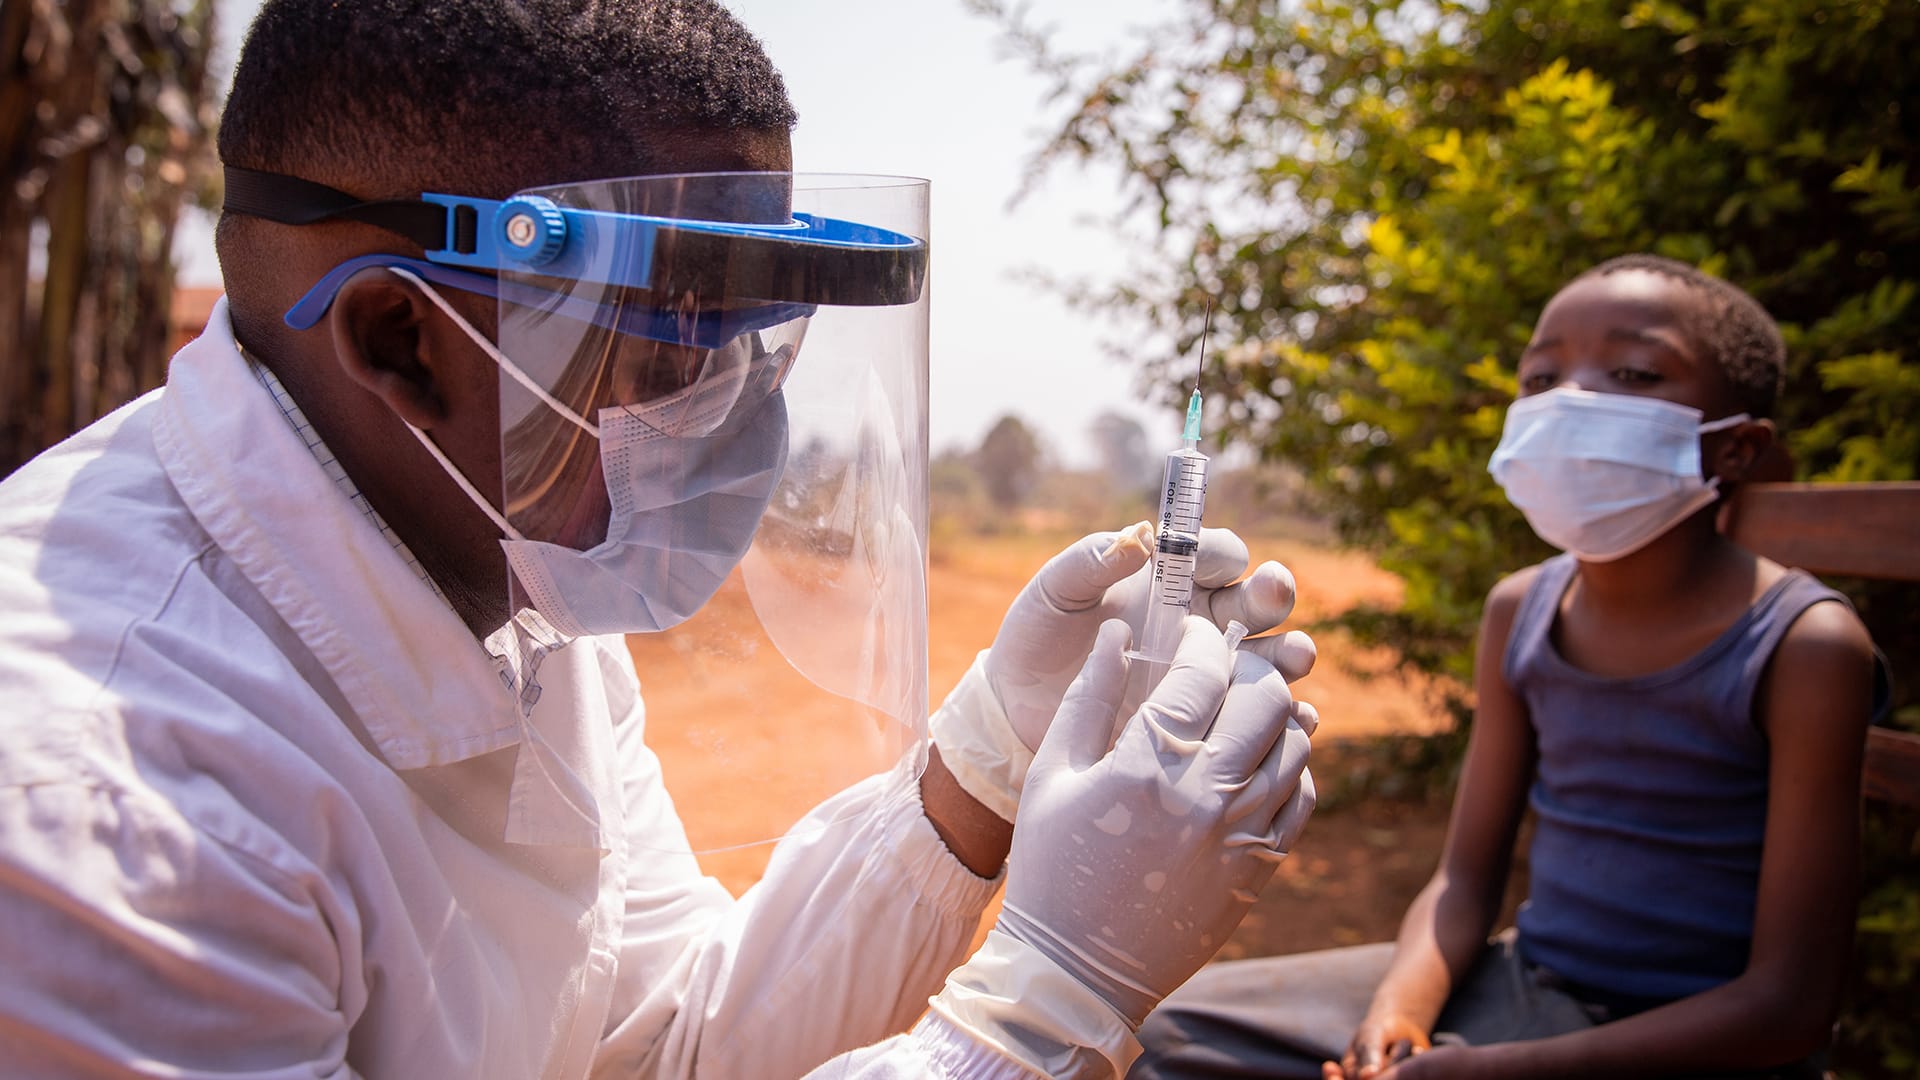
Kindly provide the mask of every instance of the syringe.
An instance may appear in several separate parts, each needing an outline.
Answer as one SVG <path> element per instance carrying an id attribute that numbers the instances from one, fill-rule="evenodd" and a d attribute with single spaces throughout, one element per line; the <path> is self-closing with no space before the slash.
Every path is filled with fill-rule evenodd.
<path id="1" fill-rule="evenodd" d="M 1192 600 L 1193 580 L 1204 506 L 1209 458 L 1198 450 L 1202 405 L 1199 384 L 1210 326 L 1210 305 L 1200 348 L 1199 369 L 1187 409 L 1181 446 L 1167 455 L 1156 539 L 1152 588 L 1144 624 L 1129 657 L 1145 663 L 1143 686 L 1150 690 L 1164 674 L 1173 659 Z"/>

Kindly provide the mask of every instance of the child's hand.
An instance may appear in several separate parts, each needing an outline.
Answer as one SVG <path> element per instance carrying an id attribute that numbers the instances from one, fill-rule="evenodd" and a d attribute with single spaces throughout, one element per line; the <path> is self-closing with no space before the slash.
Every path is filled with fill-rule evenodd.
<path id="1" fill-rule="evenodd" d="M 1376 1080 L 1472 1080 L 1483 1080 L 1490 1075 L 1483 1057 L 1474 1047 L 1442 1046 L 1418 1054 L 1373 1075 Z"/>
<path id="2" fill-rule="evenodd" d="M 1382 1016 L 1370 1015 L 1363 1021 L 1340 1062 L 1323 1063 L 1323 1080 L 1373 1080 L 1387 1075 L 1384 1071 L 1394 1064 L 1426 1051 L 1430 1045 L 1427 1030 L 1403 1015 L 1395 1013 Z"/>

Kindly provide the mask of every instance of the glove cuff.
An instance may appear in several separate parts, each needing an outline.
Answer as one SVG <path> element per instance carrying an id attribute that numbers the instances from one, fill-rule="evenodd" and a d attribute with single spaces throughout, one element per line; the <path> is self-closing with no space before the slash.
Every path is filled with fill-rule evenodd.
<path id="1" fill-rule="evenodd" d="M 1142 1050 L 1131 1025 L 1102 998 L 1039 951 L 995 927 L 972 958 L 949 976 L 944 990 L 930 1001 L 931 1012 L 990 1048 L 1051 1078 L 1121 1078 Z"/>
<path id="2" fill-rule="evenodd" d="M 1013 822 L 1027 773 L 1034 756 L 1020 738 L 994 694 L 984 669 L 988 652 L 983 650 L 929 721 L 929 732 L 944 762 L 962 789 L 1005 821 Z"/>

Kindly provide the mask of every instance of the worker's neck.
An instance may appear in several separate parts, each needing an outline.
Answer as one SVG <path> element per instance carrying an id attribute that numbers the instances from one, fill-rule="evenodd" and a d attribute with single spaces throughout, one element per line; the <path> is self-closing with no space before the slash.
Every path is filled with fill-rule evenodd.
<path id="1" fill-rule="evenodd" d="M 482 514 L 383 402 L 351 381 L 329 358 L 270 356 L 248 348 L 248 354 L 273 371 L 356 488 L 420 564 L 475 639 L 483 641 L 508 620 L 508 570 L 495 525 Z"/>

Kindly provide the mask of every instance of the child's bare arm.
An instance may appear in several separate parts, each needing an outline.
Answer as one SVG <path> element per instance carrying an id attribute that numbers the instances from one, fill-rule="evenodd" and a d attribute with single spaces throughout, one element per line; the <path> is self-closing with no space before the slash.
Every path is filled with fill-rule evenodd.
<path id="1" fill-rule="evenodd" d="M 1841 604 L 1827 603 L 1811 607 L 1789 631 L 1760 690 L 1765 729 L 1772 747 L 1768 816 L 1752 950 L 1746 976 L 1771 991 L 1771 1004 L 1798 1022 L 1785 1025 L 1797 1031 L 1807 1054 L 1829 1041 L 1849 966 L 1859 882 L 1860 781 L 1872 696 L 1874 655 L 1872 643 L 1858 618 Z"/>
<path id="2" fill-rule="evenodd" d="M 1862 625 L 1844 606 L 1826 602 L 1808 609 L 1787 633 L 1761 686 L 1757 709 L 1771 746 L 1768 811 L 1752 947 L 1746 971 L 1728 984 L 1616 1023 L 1549 1039 L 1425 1055 L 1392 1074 L 1394 1080 L 1423 1080 L 1434 1076 L 1509 1077 L 1630 1077 L 1768 1067 L 1797 1060 L 1826 1044 L 1848 964 L 1857 880 L 1859 780 L 1871 694 L 1872 647 Z"/>
<path id="3" fill-rule="evenodd" d="M 1404 916 L 1392 965 L 1375 994 L 1366 1019 L 1337 1071 L 1354 1078 L 1370 1077 L 1394 1056 L 1398 1042 L 1422 1047 L 1455 981 L 1477 957 L 1498 914 L 1535 758 L 1534 741 L 1525 705 L 1503 678 L 1502 663 L 1513 618 L 1536 572 L 1529 569 L 1497 583 L 1485 603 L 1476 656 L 1475 717 L 1440 865 Z"/>

